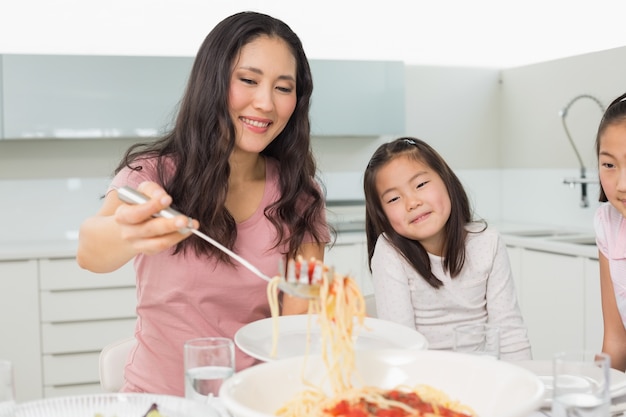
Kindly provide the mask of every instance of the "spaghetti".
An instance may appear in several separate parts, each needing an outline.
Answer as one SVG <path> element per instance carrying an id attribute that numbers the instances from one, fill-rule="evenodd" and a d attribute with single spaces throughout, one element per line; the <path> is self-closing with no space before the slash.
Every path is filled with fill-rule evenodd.
<path id="1" fill-rule="evenodd" d="M 476 415 L 470 408 L 450 399 L 445 393 L 426 385 L 414 387 L 399 387 L 389 390 L 369 386 L 354 388 L 351 382 L 356 369 L 354 341 L 359 329 L 363 327 L 365 318 L 365 302 L 356 282 L 350 277 L 337 274 L 331 269 L 326 269 L 321 277 L 319 298 L 309 301 L 309 315 L 317 314 L 322 342 L 322 357 L 333 396 L 328 396 L 320 387 L 306 381 L 307 388 L 283 405 L 275 414 L 281 417 L 400 417 L 408 416 L 421 417 L 439 416 L 454 417 L 468 417 Z M 273 354 L 275 354 L 278 340 L 278 308 L 277 283 L 279 278 L 275 278 L 268 286 L 268 298 L 274 319 Z"/>

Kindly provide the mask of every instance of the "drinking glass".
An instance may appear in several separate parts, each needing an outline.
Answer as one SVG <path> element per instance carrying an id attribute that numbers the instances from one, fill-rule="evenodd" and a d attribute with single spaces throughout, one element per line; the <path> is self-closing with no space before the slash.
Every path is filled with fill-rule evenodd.
<path id="1" fill-rule="evenodd" d="M 206 403 L 217 397 L 223 381 L 235 373 L 235 351 L 234 342 L 228 338 L 218 337 L 194 338 L 186 341 L 184 347 L 185 391 L 185 397 L 191 399 Z"/>
<path id="2" fill-rule="evenodd" d="M 454 327 L 454 351 L 481 355 L 499 360 L 500 354 L 500 329 L 496 326 L 485 324 L 464 324 Z"/>
<path id="3" fill-rule="evenodd" d="M 7 360 L 0 360 L 0 416 L 5 415 L 10 415 L 15 405 L 13 378 L 13 370 L 12 363 Z"/>
<path id="4" fill-rule="evenodd" d="M 578 350 L 557 353 L 553 359 L 553 390 L 552 417 L 604 417 L 609 415 L 610 397 L 610 357 L 604 353 L 598 353 L 591 351 Z"/>

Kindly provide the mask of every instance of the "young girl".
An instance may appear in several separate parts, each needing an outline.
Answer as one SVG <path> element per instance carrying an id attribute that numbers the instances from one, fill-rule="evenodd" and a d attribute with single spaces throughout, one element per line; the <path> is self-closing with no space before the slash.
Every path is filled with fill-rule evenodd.
<path id="1" fill-rule="evenodd" d="M 425 142 L 414 138 L 401 138 L 379 147 L 371 158 L 364 175 L 364 186 L 366 205 L 366 227 L 369 263 L 374 285 L 378 317 L 406 325 L 422 333 L 432 349 L 453 349 L 453 327 L 467 323 L 486 323 L 497 325 L 501 330 L 501 358 L 512 360 L 530 359 L 531 355 L 530 345 L 517 300 L 506 248 L 498 233 L 486 227 L 484 222 L 472 222 L 469 200 L 460 181 L 439 154 Z"/>
<path id="2" fill-rule="evenodd" d="M 323 196 L 315 180 L 316 168 L 310 144 L 309 108 L 312 89 L 312 75 L 299 38 L 284 22 L 263 14 L 244 11 L 226 18 L 209 33 L 198 51 L 173 130 L 159 140 L 131 147 L 120 163 L 100 211 L 81 225 L 77 260 L 82 267 L 95 272 L 110 272 L 134 258 L 137 286 L 137 321 L 135 329 L 136 345 L 128 357 L 123 391 L 139 391 L 184 396 L 183 345 L 186 340 L 206 336 L 223 336 L 231 338 L 242 325 L 271 316 L 266 293 L 267 283 L 207 243 L 183 230 L 189 225 L 198 228 L 247 259 L 269 277 L 278 274 L 279 260 L 300 255 L 322 259 L 329 234 L 325 221 Z M 147 203 L 138 205 L 122 204 L 114 188 L 126 185 L 136 188 L 151 198 Z M 283 296 L 282 314 L 305 313 L 308 305 L 306 300 Z M 193 217 L 153 218 L 154 214 L 171 204 L 182 213 Z M 256 362 L 237 349 L 236 368 L 240 370 Z"/>
<path id="3" fill-rule="evenodd" d="M 596 139 L 596 151 L 598 159 L 600 186 L 600 194 L 599 201 L 604 203 L 596 210 L 594 223 L 599 254 L 602 306 L 604 326 L 603 346 L 602 350 L 611 356 L 612 367 L 622 371 L 626 370 L 626 281 L 626 113 L 626 93 L 611 102 L 600 123 Z"/>

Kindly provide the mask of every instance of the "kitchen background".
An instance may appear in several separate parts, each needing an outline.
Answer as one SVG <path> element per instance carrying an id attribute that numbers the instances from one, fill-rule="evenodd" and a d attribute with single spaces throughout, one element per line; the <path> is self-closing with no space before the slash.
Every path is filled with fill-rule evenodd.
<path id="1" fill-rule="evenodd" d="M 624 71 L 626 39 L 619 21 L 621 2 L 604 0 L 590 5 L 573 5 L 563 1 L 527 2 L 524 7 L 510 7 L 513 3 L 484 0 L 473 2 L 414 2 L 399 0 L 357 8 L 353 2 L 316 2 L 293 7 L 289 1 L 242 0 L 231 2 L 117 0 L 100 7 L 86 1 L 26 1 L 14 4 L 0 0 L 3 21 L 0 27 L 0 54 L 28 54 L 193 56 L 202 39 L 214 24 L 228 14 L 244 9 L 261 10 L 285 19 L 301 37 L 311 59 L 401 60 L 404 64 L 404 131 L 389 135 L 367 136 L 316 137 L 313 142 L 330 199 L 362 199 L 360 177 L 370 155 L 379 144 L 401 134 L 417 136 L 433 144 L 463 179 L 474 202 L 477 214 L 494 223 L 532 223 L 590 229 L 598 187 L 589 186 L 590 207 L 579 208 L 580 188 L 563 185 L 563 178 L 579 176 L 579 164 L 562 127 L 558 111 L 579 94 L 592 94 L 606 104 L 625 89 Z M 0 192 L 5 198 L 0 213 L 0 242 L 73 238 L 82 218 L 95 212 L 107 177 L 133 138 L 48 139 L 0 140 Z M 594 176 L 593 140 L 601 112 L 591 100 L 575 102 L 568 114 L 568 126 L 590 172 Z M 604 51 L 579 55 L 576 51 L 593 51 L 603 47 Z M 346 114 L 354 110 L 348 107 L 335 110 Z M 590 27 L 592 21 L 603 22 L 599 28 Z M 398 13 L 412 5 L 411 13 Z M 317 30 L 323 19 L 324 31 Z"/>
<path id="2" fill-rule="evenodd" d="M 591 229 L 593 209 L 597 206 L 597 186 L 589 185 L 589 207 L 580 208 L 580 186 L 570 187 L 563 183 L 564 178 L 579 177 L 579 164 L 574 151 L 568 142 L 559 113 L 573 98 L 581 94 L 592 94 L 606 104 L 626 89 L 623 73 L 626 66 L 626 47 L 511 68 L 501 69 L 415 65 L 404 64 L 404 131 L 394 135 L 366 136 L 314 137 L 314 146 L 330 200 L 344 199 L 357 200 L 362 199 L 361 176 L 369 157 L 378 145 L 401 134 L 412 135 L 428 141 L 439 150 L 465 183 L 479 215 L 494 223 L 529 223 Z M 82 219 L 96 211 L 108 177 L 123 152 L 136 138 L 99 138 L 82 139 L 18 139 L 0 140 L 0 192 L 5 203 L 0 209 L 0 241 L 54 240 L 74 237 Z M 593 147 L 596 129 L 602 113 L 593 100 L 581 99 L 572 105 L 567 116 L 568 127 L 591 177 L 595 176 L 596 165 Z M 350 112 L 351 108 L 340 108 L 336 112 Z"/>
<path id="3" fill-rule="evenodd" d="M 26 96 L 16 80 L 28 80 L 35 93 L 47 93 L 49 85 L 34 86 L 53 72 L 54 55 L 73 56 L 86 66 L 81 56 L 164 58 L 162 65 L 177 58 L 190 59 L 210 28 L 225 16 L 242 9 L 261 10 L 285 19 L 301 37 L 312 63 L 332 65 L 316 81 L 316 92 L 329 85 L 348 92 L 335 98 L 331 113 L 339 117 L 333 126 L 317 125 L 313 143 L 332 210 L 358 220 L 363 217 L 361 176 L 370 155 L 382 143 L 404 134 L 428 140 L 446 159 L 465 184 L 479 216 L 502 228 L 559 228 L 591 233 L 598 186 L 589 184 L 589 207 L 581 207 L 581 185 L 567 186 L 563 180 L 580 176 L 580 164 L 564 130 L 559 112 L 580 94 L 591 94 L 606 105 L 626 89 L 626 39 L 619 2 L 606 0 L 583 6 L 559 1 L 526 2 L 524 10 L 505 1 L 437 2 L 392 0 L 366 8 L 362 1 L 296 3 L 288 1 L 111 0 L 101 7 L 81 0 L 11 2 L 0 0 L 0 55 L 2 59 L 0 165 L 0 322 L 0 356 L 15 361 L 18 400 L 91 391 L 98 388 L 97 359 L 103 345 L 131 333 L 134 320 L 134 285 L 132 268 L 125 268 L 114 276 L 99 277 L 79 270 L 73 258 L 79 223 L 97 210 L 110 175 L 126 148 L 141 138 L 99 126 L 84 130 L 71 125 L 43 133 L 28 125 L 28 117 L 60 115 L 64 107 L 54 100 L 38 100 L 18 113 L 14 104 Z M 596 252 L 594 247 L 545 246 L 546 252 L 527 250 L 526 241 L 511 239 L 508 244 L 523 311 L 538 358 L 546 357 L 558 347 L 596 345 L 601 338 Z M 566 122 L 591 178 L 597 177 L 593 145 L 601 111 L 591 99 L 581 99 L 570 105 Z M 338 71 L 356 63 L 368 72 L 382 62 L 392 73 L 383 97 L 364 104 L 362 94 L 377 95 L 374 79 L 359 72 L 340 76 Z M 344 260 L 363 264 L 364 248 L 362 230 L 341 235 L 349 244 L 338 248 Z M 46 58 L 43 65 L 18 66 L 22 53 Z M 362 127 L 373 119 L 392 125 L 363 132 Z M 602 35 L 603 48 L 590 42 L 591 34 Z M 111 75 L 103 65 L 84 72 Z M 158 75 L 160 66 L 146 66 L 145 75 Z M 163 78 L 163 88 L 177 89 L 170 78 Z M 128 96 L 116 106 L 121 108 L 138 97 Z M 554 341 L 554 322 L 559 326 L 559 346 Z M 161 128 L 169 122 L 169 109 L 163 112 Z M 591 21 L 602 23 L 600 28 L 588 27 Z M 139 114 L 126 111 L 126 121 Z M 566 286 L 570 297 L 561 297 Z"/>

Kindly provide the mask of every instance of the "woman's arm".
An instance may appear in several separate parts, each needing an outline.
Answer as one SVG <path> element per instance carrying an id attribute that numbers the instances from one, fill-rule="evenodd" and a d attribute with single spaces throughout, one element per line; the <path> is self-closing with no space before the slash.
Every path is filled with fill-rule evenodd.
<path id="1" fill-rule="evenodd" d="M 608 353 L 611 357 L 611 367 L 622 371 L 626 370 L 626 330 L 617 306 L 613 285 L 610 272 L 608 259 L 600 252 L 599 255 L 602 310 L 604 326 L 603 346 L 602 351 Z"/>
<path id="2" fill-rule="evenodd" d="M 106 195 L 103 205 L 96 215 L 85 220 L 80 226 L 77 259 L 78 264 L 83 268 L 93 272 L 104 273 L 113 271 L 125 264 L 136 255 L 140 253 L 151 254 L 157 253 L 172 246 L 187 237 L 190 233 L 183 234 L 178 231 L 187 227 L 188 219 L 184 216 L 180 216 L 170 219 L 152 216 L 171 204 L 171 198 L 157 183 L 145 182 L 139 185 L 138 190 L 149 196 L 150 200 L 144 204 L 134 205 L 124 204 L 117 196 L 117 191 L 113 190 Z M 194 221 L 194 227 L 198 227 L 198 222 Z"/>

